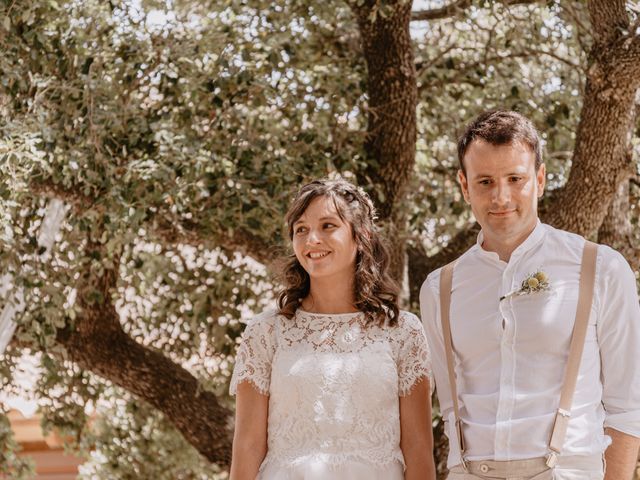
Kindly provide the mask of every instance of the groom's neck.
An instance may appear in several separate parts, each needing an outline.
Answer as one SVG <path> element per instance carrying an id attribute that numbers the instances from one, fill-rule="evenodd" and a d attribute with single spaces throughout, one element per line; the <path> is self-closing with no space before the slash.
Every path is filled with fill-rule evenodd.
<path id="1" fill-rule="evenodd" d="M 485 234 L 482 245 L 482 248 L 487 251 L 495 252 L 502 261 L 508 263 L 512 254 L 531 234 L 535 228 L 535 223 L 531 228 L 517 235 L 512 236 L 504 235 L 491 235 Z"/>

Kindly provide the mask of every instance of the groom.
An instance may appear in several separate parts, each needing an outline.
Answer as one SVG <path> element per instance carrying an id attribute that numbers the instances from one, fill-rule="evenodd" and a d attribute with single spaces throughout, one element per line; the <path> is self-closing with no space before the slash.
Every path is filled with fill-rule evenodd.
<path id="1" fill-rule="evenodd" d="M 531 121 L 512 111 L 490 111 L 481 115 L 468 126 L 458 143 L 459 170 L 458 178 L 464 196 L 482 229 L 475 244 L 451 265 L 431 273 L 421 288 L 420 298 L 422 318 L 432 351 L 434 377 L 450 447 L 448 462 L 450 480 L 484 478 L 551 479 L 602 479 L 606 462 L 606 480 L 631 480 L 637 459 L 640 433 L 640 310 L 634 274 L 622 256 L 607 246 L 592 244 L 580 236 L 540 223 L 536 208 L 546 183 L 539 136 Z"/>

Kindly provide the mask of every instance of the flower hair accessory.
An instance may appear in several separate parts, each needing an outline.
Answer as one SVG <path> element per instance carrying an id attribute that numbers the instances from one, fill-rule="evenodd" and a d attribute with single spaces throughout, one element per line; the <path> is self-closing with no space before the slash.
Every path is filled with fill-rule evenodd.
<path id="1" fill-rule="evenodd" d="M 547 275 L 542 271 L 540 270 L 536 272 L 528 275 L 523 281 L 519 289 L 508 293 L 500 298 L 499 301 L 505 300 L 506 298 L 534 293 L 549 290 L 550 286 Z"/>

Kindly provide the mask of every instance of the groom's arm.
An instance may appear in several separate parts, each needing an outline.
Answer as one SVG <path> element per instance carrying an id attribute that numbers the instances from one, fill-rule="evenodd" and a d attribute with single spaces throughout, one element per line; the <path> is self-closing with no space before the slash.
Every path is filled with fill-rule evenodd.
<path id="1" fill-rule="evenodd" d="M 605 480 L 631 480 L 638 461 L 638 453 L 640 445 L 640 438 L 629 435 L 608 427 L 604 432 L 612 438 L 612 443 L 605 452 L 606 468 Z"/>
<path id="2" fill-rule="evenodd" d="M 602 401 L 605 412 L 604 426 L 606 434 L 612 438 L 612 443 L 605 452 L 606 466 L 606 480 L 631 480 L 636 463 L 640 441 L 640 350 L 640 306 L 638 298 L 635 275 L 622 256 L 608 247 L 599 246 L 600 261 L 599 290 L 600 295 L 598 309 L 597 334 L 601 360 L 601 377 L 603 389 Z"/>

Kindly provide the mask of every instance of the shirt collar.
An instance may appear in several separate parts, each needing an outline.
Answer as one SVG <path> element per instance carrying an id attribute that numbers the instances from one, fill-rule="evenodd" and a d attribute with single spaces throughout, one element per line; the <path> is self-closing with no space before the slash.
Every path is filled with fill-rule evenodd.
<path id="1" fill-rule="evenodd" d="M 544 226 L 538 218 L 536 225 L 533 231 L 529 235 L 514 251 L 511 256 L 511 258 L 517 257 L 530 250 L 541 241 L 545 234 L 545 230 Z M 493 257 L 497 257 L 497 254 L 483 249 L 482 245 L 484 238 L 482 229 L 478 234 L 476 244 L 476 249 L 481 255 L 485 255 Z"/>

